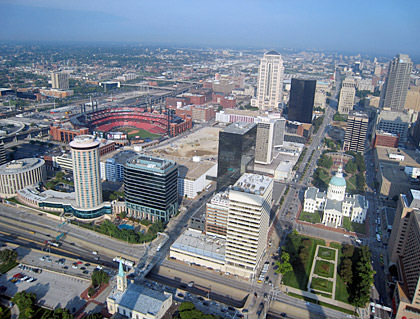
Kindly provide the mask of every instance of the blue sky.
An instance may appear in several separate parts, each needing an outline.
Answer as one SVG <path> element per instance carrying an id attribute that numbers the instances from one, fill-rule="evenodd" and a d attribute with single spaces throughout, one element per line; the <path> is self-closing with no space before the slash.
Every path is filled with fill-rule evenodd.
<path id="1" fill-rule="evenodd" d="M 306 49 L 324 49 L 336 51 L 371 53 L 393 55 L 399 52 L 420 56 L 420 1 L 416 0 L 355 0 L 351 1 L 335 0 L 285 0 L 197 0 L 193 1 L 181 0 L 38 0 L 0 0 L 0 40 L 81 41 L 95 42 L 100 41 L 150 43 L 166 43 L 176 45 L 184 45 L 188 44 L 202 46 L 283 48 Z"/>

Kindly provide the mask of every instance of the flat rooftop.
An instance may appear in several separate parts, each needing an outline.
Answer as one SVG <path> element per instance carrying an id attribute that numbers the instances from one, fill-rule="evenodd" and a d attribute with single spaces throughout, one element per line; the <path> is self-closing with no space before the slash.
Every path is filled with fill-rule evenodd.
<path id="1" fill-rule="evenodd" d="M 228 206 L 229 204 L 229 189 L 224 190 L 226 191 L 219 192 L 217 193 L 211 198 L 210 203 L 211 204 L 224 206 Z"/>
<path id="2" fill-rule="evenodd" d="M 179 177 L 190 180 L 195 180 L 202 176 L 204 174 L 214 166 L 217 164 L 209 161 L 202 161 L 196 162 L 191 159 L 177 158 L 178 159 L 173 159 L 177 162 L 178 166 Z"/>
<path id="3" fill-rule="evenodd" d="M 105 162 L 108 159 L 114 159 L 117 164 L 125 165 L 124 164 L 130 159 L 140 154 L 136 152 L 131 150 L 117 150 L 112 152 L 111 152 L 104 155 L 100 157 L 101 162 Z"/>
<path id="4" fill-rule="evenodd" d="M 142 168 L 146 170 L 158 170 L 163 171 L 170 168 L 171 167 L 177 165 L 173 161 L 162 158 L 144 155 L 139 155 L 139 156 L 131 158 L 127 163 L 137 167 Z"/>
<path id="5" fill-rule="evenodd" d="M 225 261 L 225 250 L 226 240 L 215 236 L 202 234 L 201 232 L 189 229 L 180 235 L 171 247 L 173 249 L 184 251 L 198 255 L 214 259 L 221 261 Z"/>
<path id="6" fill-rule="evenodd" d="M 228 133 L 242 135 L 246 133 L 256 125 L 255 123 L 236 122 L 229 125 L 225 128 L 224 128 L 223 132 Z"/>
<path id="7" fill-rule="evenodd" d="M 268 187 L 273 181 L 273 178 L 262 175 L 248 173 L 244 173 L 233 186 L 233 190 L 238 191 L 249 193 L 257 195 L 261 195 L 264 194 Z"/>
<path id="8" fill-rule="evenodd" d="M 381 161 L 398 165 L 416 167 L 420 168 L 420 154 L 415 151 L 409 150 L 404 150 L 400 148 L 393 148 L 389 147 L 377 146 L 375 150 L 378 160 Z M 390 158 L 391 154 L 404 156 L 404 160 L 400 161 L 396 159 Z"/>

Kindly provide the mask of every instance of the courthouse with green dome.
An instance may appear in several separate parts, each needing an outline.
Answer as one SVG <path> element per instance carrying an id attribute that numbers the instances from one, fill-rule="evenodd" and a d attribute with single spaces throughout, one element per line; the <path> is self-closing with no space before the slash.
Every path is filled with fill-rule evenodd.
<path id="1" fill-rule="evenodd" d="M 342 227 L 343 223 L 343 217 L 349 217 L 352 222 L 364 223 L 367 214 L 368 206 L 368 202 L 363 195 L 352 195 L 346 194 L 346 181 L 343 174 L 341 165 L 335 175 L 331 179 L 329 183 L 327 192 L 320 192 L 318 188 L 310 187 L 305 191 L 304 200 L 304 206 L 303 210 L 306 212 L 313 213 L 319 211 L 323 212 L 322 223 L 327 226 L 336 227 Z"/>

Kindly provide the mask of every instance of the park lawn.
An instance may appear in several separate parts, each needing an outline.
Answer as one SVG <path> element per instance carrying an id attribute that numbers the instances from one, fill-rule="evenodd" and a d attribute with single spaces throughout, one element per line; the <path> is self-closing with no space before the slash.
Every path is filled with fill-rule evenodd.
<path id="1" fill-rule="evenodd" d="M 308 258 L 305 264 L 298 267 L 294 267 L 293 271 L 286 273 L 282 278 L 283 284 L 299 289 L 303 290 L 307 290 L 307 284 L 309 280 L 309 277 L 315 253 L 316 247 L 318 245 L 325 245 L 325 241 L 321 239 L 317 239 L 305 236 L 300 236 L 301 240 L 304 239 L 308 239 L 311 241 L 311 245 Z"/>
<path id="2" fill-rule="evenodd" d="M 352 176 L 346 180 L 347 191 L 348 192 L 356 191 L 357 190 L 356 183 L 356 175 L 354 175 Z"/>
<path id="3" fill-rule="evenodd" d="M 321 223 L 322 217 L 322 212 L 320 211 L 316 211 L 313 213 L 302 211 L 299 217 L 299 220 L 306 221 L 312 223 L 312 224 Z"/>
<path id="4" fill-rule="evenodd" d="M 333 278 L 334 274 L 334 264 L 326 261 L 321 260 L 317 260 L 315 266 L 314 273 L 320 276 L 329 278 Z"/>
<path id="5" fill-rule="evenodd" d="M 349 217 L 343 217 L 343 228 L 347 230 L 348 231 L 350 231 L 362 234 L 366 234 L 366 225 L 353 222 L 351 222 Z"/>
<path id="6" fill-rule="evenodd" d="M 320 278 L 312 278 L 311 287 L 311 288 L 316 290 L 323 291 L 330 293 L 332 293 L 333 282 L 326 279 Z"/>
<path id="7" fill-rule="evenodd" d="M 338 251 L 338 263 L 337 268 L 336 287 L 336 291 L 335 298 L 336 300 L 344 302 L 350 304 L 349 299 L 349 293 L 346 285 L 342 279 L 340 275 L 339 270 L 341 265 L 342 255 L 342 246 L 340 243 L 332 242 L 331 241 L 330 246 L 337 249 Z"/>
<path id="8" fill-rule="evenodd" d="M 335 250 L 324 247 L 319 247 L 318 253 L 318 257 L 322 258 L 326 260 L 335 260 Z"/>
<path id="9" fill-rule="evenodd" d="M 335 299 L 346 303 L 350 303 L 349 300 L 349 293 L 346 285 L 339 274 L 337 274 L 336 281 L 336 290 Z"/>
<path id="10" fill-rule="evenodd" d="M 2 263 L 0 266 L 0 273 L 3 274 L 7 272 L 18 265 L 18 263 L 14 261 L 7 263 Z"/>

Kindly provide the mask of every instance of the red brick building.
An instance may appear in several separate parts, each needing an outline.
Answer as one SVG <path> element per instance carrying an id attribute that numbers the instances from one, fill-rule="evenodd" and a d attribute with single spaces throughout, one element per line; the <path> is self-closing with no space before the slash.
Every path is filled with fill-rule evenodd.
<path id="1" fill-rule="evenodd" d="M 191 118 L 187 118 L 181 123 L 170 123 L 170 136 L 175 136 L 184 132 L 192 128 L 192 120 Z"/>
<path id="2" fill-rule="evenodd" d="M 236 106 L 236 98 L 232 96 L 226 96 L 222 93 L 214 92 L 212 96 L 212 102 L 215 103 L 220 104 L 224 109 L 227 108 L 235 108 Z"/>
<path id="3" fill-rule="evenodd" d="M 60 126 L 51 126 L 50 129 L 50 134 L 53 140 L 62 142 L 69 143 L 73 140 L 75 136 L 87 134 L 89 134 L 89 132 L 88 128 L 72 129 L 74 128 L 67 128 Z"/>
<path id="4" fill-rule="evenodd" d="M 100 145 L 99 148 L 99 152 L 100 156 L 102 156 L 115 150 L 116 143 L 113 141 L 111 142 L 106 140 L 102 140 Z"/>
<path id="5" fill-rule="evenodd" d="M 376 131 L 374 143 L 374 147 L 379 146 L 383 146 L 387 147 L 398 148 L 399 139 L 398 135 L 382 131 Z"/>

